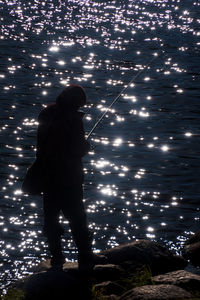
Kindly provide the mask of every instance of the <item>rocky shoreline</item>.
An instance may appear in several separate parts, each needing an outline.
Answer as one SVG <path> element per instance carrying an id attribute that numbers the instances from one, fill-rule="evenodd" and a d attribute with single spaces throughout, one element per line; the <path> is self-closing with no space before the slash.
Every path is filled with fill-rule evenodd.
<path id="1" fill-rule="evenodd" d="M 147 240 L 142 240 L 136 241 L 100 252 L 107 257 L 107 263 L 104 265 L 96 265 L 92 274 L 80 274 L 78 270 L 78 266 L 76 262 L 66 262 L 62 271 L 51 271 L 49 260 L 41 262 L 34 270 L 34 274 L 27 277 L 14 283 L 7 294 L 8 300 L 28 300 L 73 299 L 97 300 L 110 299 L 122 300 L 139 299 L 143 300 L 150 299 L 200 299 L 200 276 L 188 271 L 188 261 L 198 268 L 200 265 L 200 230 L 187 241 L 183 252 L 183 256 L 174 255 L 171 251 L 155 242 Z"/>

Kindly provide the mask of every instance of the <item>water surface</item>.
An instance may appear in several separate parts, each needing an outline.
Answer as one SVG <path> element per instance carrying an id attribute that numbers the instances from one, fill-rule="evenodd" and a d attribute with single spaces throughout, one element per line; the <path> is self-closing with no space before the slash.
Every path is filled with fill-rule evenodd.
<path id="1" fill-rule="evenodd" d="M 53 101 L 61 90 L 68 84 L 77 83 L 84 87 L 88 96 L 88 106 L 83 110 L 87 113 L 84 119 L 85 129 L 88 133 L 99 117 L 132 78 L 137 77 L 106 115 L 91 137 L 92 150 L 84 159 L 85 172 L 84 199 L 90 227 L 94 233 L 94 250 L 101 250 L 140 238 L 155 240 L 178 252 L 189 235 L 199 229 L 199 153 L 200 132 L 199 127 L 199 88 L 200 4 L 198 0 L 161 0 L 157 1 L 147 0 L 92 1 L 70 0 L 48 1 L 0 0 L 0 81 L 1 95 L 0 136 L 1 195 L 0 214 L 0 252 L 1 286 L 5 287 L 12 281 L 30 273 L 33 267 L 48 256 L 46 241 L 42 233 L 42 202 L 40 197 L 28 197 L 19 191 L 26 168 L 34 160 L 36 139 L 37 117 L 41 109 Z M 76 248 L 70 234 L 67 221 L 61 218 L 67 232 L 63 240 L 66 258 L 70 260 L 76 259 Z"/>

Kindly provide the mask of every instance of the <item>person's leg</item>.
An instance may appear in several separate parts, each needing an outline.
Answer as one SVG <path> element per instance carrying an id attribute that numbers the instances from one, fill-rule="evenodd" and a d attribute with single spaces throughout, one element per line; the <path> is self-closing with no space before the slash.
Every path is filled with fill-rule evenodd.
<path id="1" fill-rule="evenodd" d="M 58 196 L 55 192 L 51 191 L 52 192 L 45 192 L 43 196 L 43 200 L 44 220 L 44 234 L 46 235 L 49 247 L 49 250 L 51 254 L 51 264 L 52 266 L 62 264 L 64 263 L 64 258 L 62 253 L 61 244 L 61 236 L 63 233 L 63 229 L 61 225 L 59 223 L 59 219 L 60 207 L 59 202 L 57 198 Z"/>
<path id="2" fill-rule="evenodd" d="M 74 240 L 78 249 L 79 262 L 81 260 L 83 260 L 90 259 L 92 254 L 92 237 L 90 232 L 88 228 L 87 219 L 83 202 L 83 191 L 82 186 L 73 186 L 75 187 L 71 187 L 67 188 L 67 194 L 65 198 L 65 200 L 63 196 L 62 210 L 65 217 L 69 220 L 69 224 L 71 229 Z"/>

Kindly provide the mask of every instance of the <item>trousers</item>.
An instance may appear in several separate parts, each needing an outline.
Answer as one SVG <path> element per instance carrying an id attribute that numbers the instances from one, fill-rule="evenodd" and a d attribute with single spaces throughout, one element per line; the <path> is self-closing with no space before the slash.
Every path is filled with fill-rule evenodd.
<path id="1" fill-rule="evenodd" d="M 69 225 L 72 233 L 72 236 L 78 249 L 79 256 L 84 256 L 91 253 L 91 245 L 92 243 L 91 234 L 88 228 L 87 219 L 83 202 L 83 189 L 81 184 L 77 186 L 63 187 L 59 187 L 55 189 L 50 188 L 45 191 L 43 195 L 44 224 L 44 232 L 47 238 L 48 243 L 50 252 L 53 257 L 58 259 L 62 257 L 61 236 L 64 232 L 63 228 L 59 222 L 59 216 L 62 211 L 65 218 L 69 221 Z"/>

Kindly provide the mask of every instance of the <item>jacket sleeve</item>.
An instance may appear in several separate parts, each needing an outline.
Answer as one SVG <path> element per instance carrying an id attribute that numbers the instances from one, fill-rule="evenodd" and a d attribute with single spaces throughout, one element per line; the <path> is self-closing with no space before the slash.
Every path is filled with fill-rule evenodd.
<path id="1" fill-rule="evenodd" d="M 71 147 L 72 152 L 72 156 L 77 156 L 82 157 L 88 153 L 90 149 L 90 145 L 88 141 L 87 141 L 85 137 L 85 133 L 83 124 L 82 117 L 78 116 L 79 117 L 76 117 L 73 123 L 74 123 L 72 127 L 72 149 Z"/>

